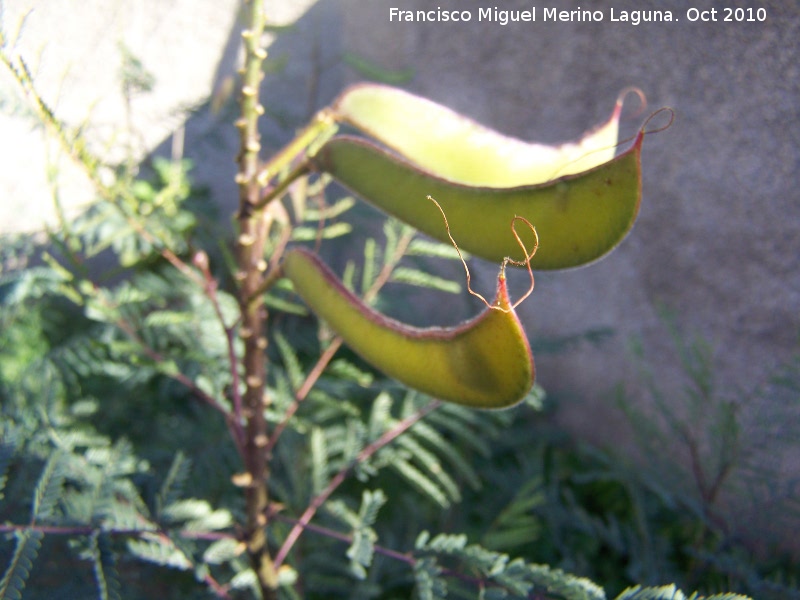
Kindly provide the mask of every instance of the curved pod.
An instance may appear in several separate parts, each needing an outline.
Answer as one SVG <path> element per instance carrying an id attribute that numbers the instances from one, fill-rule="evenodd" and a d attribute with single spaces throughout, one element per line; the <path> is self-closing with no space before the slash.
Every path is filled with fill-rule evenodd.
<path id="1" fill-rule="evenodd" d="M 396 88 L 373 84 L 358 84 L 347 89 L 335 102 L 332 108 L 338 119 L 356 127 L 417 165 L 441 178 L 469 185 L 496 187 L 510 187 L 543 183 L 558 177 L 585 171 L 614 158 L 624 93 L 619 97 L 609 119 L 574 142 L 552 145 L 525 142 L 490 129 L 444 106 Z"/>
<path id="2" fill-rule="evenodd" d="M 323 319 L 353 350 L 378 369 L 409 387 L 444 400 L 476 408 L 495 409 L 509 407 L 523 399 L 533 385 L 535 369 L 527 338 L 516 315 L 510 306 L 504 276 L 499 277 L 496 304 L 501 310 L 487 309 L 477 317 L 454 328 L 415 328 L 386 317 L 369 307 L 345 288 L 324 264 L 313 254 L 300 248 L 286 252 L 283 263 L 284 272 L 294 285 L 295 290 L 314 312 Z"/>
<path id="3" fill-rule="evenodd" d="M 630 149 L 615 158 L 589 170 L 538 185 L 507 188 L 473 187 L 443 179 L 367 141 L 347 136 L 336 137 L 325 144 L 312 160 L 316 167 L 331 174 L 344 185 L 377 207 L 439 240 L 448 242 L 447 232 L 437 210 L 426 198 L 430 194 L 440 203 L 450 223 L 451 233 L 463 249 L 488 260 L 500 261 L 507 256 L 519 260 L 524 258 L 509 226 L 514 216 L 523 216 L 537 228 L 541 244 L 531 263 L 533 269 L 561 269 L 582 265 L 598 259 L 613 249 L 631 229 L 639 210 L 641 190 L 640 153 L 644 133 L 640 131 Z M 530 234 L 521 236 L 528 247 L 532 247 L 534 238 Z"/>

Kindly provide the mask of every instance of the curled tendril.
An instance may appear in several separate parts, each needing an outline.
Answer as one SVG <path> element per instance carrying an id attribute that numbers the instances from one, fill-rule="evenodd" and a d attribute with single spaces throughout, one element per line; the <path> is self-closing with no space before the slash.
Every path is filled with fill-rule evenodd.
<path id="1" fill-rule="evenodd" d="M 661 132 L 670 128 L 675 120 L 675 112 L 673 108 L 669 107 L 663 107 L 651 113 L 642 125 L 637 133 L 619 142 L 616 146 L 620 146 L 636 140 L 640 140 L 643 136 Z M 669 113 L 669 120 L 665 125 L 651 129 L 647 129 L 649 123 L 663 113 Z"/>
<path id="2" fill-rule="evenodd" d="M 500 279 L 505 279 L 505 269 L 508 264 L 526 267 L 530 278 L 530 286 L 526 293 L 509 308 L 505 308 L 491 303 L 482 295 L 471 288 L 471 275 L 467 264 L 458 245 L 452 235 L 445 212 L 439 203 L 431 195 L 426 196 L 439 210 L 443 218 L 447 234 L 459 257 L 465 270 L 467 290 L 472 295 L 483 301 L 487 308 L 507 313 L 515 310 L 534 290 L 534 277 L 530 262 L 539 248 L 539 237 L 534 225 L 524 217 L 516 215 L 511 222 L 511 230 L 525 257 L 523 260 L 518 261 L 508 257 L 504 258 L 501 267 Z M 529 253 L 516 228 L 517 221 L 522 221 L 533 233 L 535 240 L 533 249 Z"/>
<path id="3" fill-rule="evenodd" d="M 651 114 L 642 125 L 641 129 L 642 133 L 646 135 L 661 132 L 671 127 L 675 119 L 675 111 L 670 107 L 662 107 Z M 665 125 L 652 129 L 647 129 L 648 125 L 661 113 L 669 113 L 669 120 Z"/>

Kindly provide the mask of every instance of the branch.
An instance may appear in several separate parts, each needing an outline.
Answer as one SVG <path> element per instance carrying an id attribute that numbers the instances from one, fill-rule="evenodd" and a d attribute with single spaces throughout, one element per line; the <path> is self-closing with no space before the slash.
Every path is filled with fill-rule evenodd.
<path id="1" fill-rule="evenodd" d="M 352 544 L 353 538 L 345 534 L 323 526 L 307 523 L 308 524 L 302 525 L 303 529 L 341 541 L 345 543 Z M 407 553 L 403 553 L 378 545 L 373 545 L 375 552 L 393 559 L 398 560 L 412 566 L 416 563 L 414 557 Z M 283 522 L 297 526 L 300 525 L 300 521 L 275 512 L 270 517 Z"/>
<path id="2" fill-rule="evenodd" d="M 353 537 L 327 527 L 309 523 L 303 525 L 297 520 L 275 512 L 271 517 L 288 524 L 299 525 L 305 530 L 349 544 L 353 543 Z M 500 583 L 487 581 L 487 579 L 468 575 L 450 568 L 443 567 L 440 572 L 444 575 L 458 579 L 482 589 L 488 584 L 501 589 L 509 589 Z M 413 568 L 416 564 L 417 560 L 412 553 L 403 553 L 374 543 L 373 548 L 375 553 L 404 563 Z M 554 597 L 533 592 L 526 597 L 530 600 L 548 600 Z"/>
<path id="3" fill-rule="evenodd" d="M 216 316 L 225 334 L 229 365 L 232 379 L 232 398 L 234 410 L 233 419 L 236 427 L 231 430 L 241 454 L 243 456 L 244 439 L 245 435 L 242 423 L 243 416 L 238 365 L 238 359 L 235 348 L 234 327 L 226 325 L 217 294 L 218 283 L 209 270 L 209 264 L 208 257 L 205 252 L 201 251 L 194 255 L 193 263 L 202 272 L 204 279 L 204 290 L 213 307 Z"/>

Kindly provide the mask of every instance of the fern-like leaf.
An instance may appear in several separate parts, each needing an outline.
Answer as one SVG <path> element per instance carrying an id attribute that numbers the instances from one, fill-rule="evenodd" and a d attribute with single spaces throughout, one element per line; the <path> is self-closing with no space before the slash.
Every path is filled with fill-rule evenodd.
<path id="1" fill-rule="evenodd" d="M 429 288 L 453 294 L 459 294 L 462 288 L 459 283 L 436 276 L 430 274 L 424 271 L 406 267 L 399 267 L 394 270 L 391 277 L 391 281 L 419 287 Z"/>
<path id="2" fill-rule="evenodd" d="M 0 500 L 4 499 L 3 492 L 7 479 L 7 472 L 10 464 L 13 458 L 21 444 L 22 438 L 21 434 L 16 430 L 9 427 L 4 427 L 0 432 Z"/>
<path id="3" fill-rule="evenodd" d="M 421 238 L 415 238 L 408 246 L 407 254 L 413 256 L 422 256 L 447 259 L 455 260 L 459 260 L 459 255 L 457 250 L 451 245 L 425 239 Z M 469 259 L 468 253 L 461 251 L 465 260 Z"/>
<path id="4" fill-rule="evenodd" d="M 304 305 L 294 302 L 293 302 L 275 294 L 268 293 L 263 296 L 264 304 L 269 308 L 283 312 L 303 316 L 308 315 L 308 310 Z"/>
<path id="5" fill-rule="evenodd" d="M 368 422 L 367 434 L 368 440 L 373 441 L 378 439 L 389 427 L 393 420 L 391 414 L 391 410 L 393 402 L 391 395 L 386 392 L 382 392 L 377 396 L 373 402 Z"/>
<path id="6" fill-rule="evenodd" d="M 709 596 L 703 596 L 695 593 L 688 597 L 673 584 L 659 587 L 649 587 L 635 586 L 624 591 L 614 600 L 753 600 L 748 596 L 731 593 L 716 594 Z"/>
<path id="7" fill-rule="evenodd" d="M 470 487 L 477 489 L 481 487 L 479 476 L 469 461 L 456 447 L 452 442 L 446 439 L 434 428 L 424 421 L 418 421 L 409 432 L 422 440 L 448 461 L 458 475 L 463 478 Z"/>
<path id="8" fill-rule="evenodd" d="M 604 591 L 590 580 L 574 576 L 546 566 L 529 564 L 520 559 L 510 561 L 506 554 L 491 551 L 475 544 L 467 545 L 467 535 L 451 535 L 441 534 L 431 539 L 426 531 L 417 538 L 415 546 L 420 559 L 442 556 L 457 560 L 460 564 L 457 571 L 477 573 L 486 584 L 503 588 L 516 597 L 528 597 L 537 586 L 550 595 L 568 600 L 607 600 Z"/>
<path id="9" fill-rule="evenodd" d="M 326 371 L 328 375 L 341 379 L 353 382 L 363 387 L 369 387 L 375 378 L 372 373 L 363 370 L 348 360 L 343 359 L 339 359 L 331 362 Z"/>
<path id="10" fill-rule="evenodd" d="M 617 596 L 616 600 L 686 600 L 685 595 L 673 585 L 666 586 L 646 588 L 639 586 L 627 589 Z"/>
<path id="11" fill-rule="evenodd" d="M 194 316 L 188 312 L 168 310 L 160 310 L 149 313 L 144 320 L 145 327 L 168 327 L 178 325 L 184 325 L 193 321 Z"/>
<path id="12" fill-rule="evenodd" d="M 376 242 L 374 238 L 369 238 L 365 241 L 364 248 L 364 259 L 362 277 L 362 294 L 366 294 L 374 283 L 377 269 L 377 258 L 378 252 Z"/>
<path id="13" fill-rule="evenodd" d="M 324 239 L 331 239 L 343 236 L 348 234 L 352 231 L 352 227 L 349 223 L 339 222 L 323 228 L 321 230 L 315 227 L 307 227 L 303 226 L 295 228 L 292 233 L 292 241 L 313 241 L 319 238 Z"/>
<path id="14" fill-rule="evenodd" d="M 110 546 L 110 542 L 107 536 L 103 534 L 94 534 L 90 540 L 90 548 L 99 600 L 121 600 L 120 592 L 121 588 L 116 567 L 116 558 Z"/>
<path id="15" fill-rule="evenodd" d="M 311 472 L 312 494 L 317 495 L 324 489 L 328 482 L 328 474 L 329 470 L 328 459 L 328 451 L 324 432 L 321 428 L 315 427 L 311 433 L 309 442 L 310 446 Z"/>
<path id="16" fill-rule="evenodd" d="M 130 552 L 135 556 L 145 561 L 181 570 L 187 570 L 192 568 L 192 563 L 182 551 L 174 545 L 170 539 L 163 536 L 159 536 L 154 534 L 147 534 L 139 539 L 129 539 L 127 545 Z"/>
<path id="17" fill-rule="evenodd" d="M 310 206 L 305 207 L 304 212 L 304 220 L 308 222 L 317 222 L 323 219 L 327 220 L 335 218 L 339 216 L 354 206 L 356 202 L 352 195 L 341 199 L 329 206 L 326 206 L 321 209 L 313 208 Z"/>
<path id="18" fill-rule="evenodd" d="M 46 520 L 53 517 L 62 494 L 62 489 L 66 474 L 65 463 L 62 459 L 62 453 L 56 451 L 48 460 L 43 469 L 35 489 L 31 517 L 31 521 Z"/>
<path id="19" fill-rule="evenodd" d="M 214 510 L 206 500 L 192 499 L 183 499 L 175 502 L 163 509 L 162 516 L 165 521 L 174 525 L 182 524 L 182 528 L 188 531 L 204 531 L 224 529 L 232 525 L 233 521 L 231 513 L 225 509 Z"/>
<path id="20" fill-rule="evenodd" d="M 358 579 L 365 579 L 367 575 L 366 569 L 371 565 L 374 553 L 374 545 L 377 540 L 377 535 L 372 527 L 376 520 L 378 512 L 388 499 L 380 489 L 373 492 L 365 490 L 362 495 L 362 503 L 357 518 L 357 523 L 352 535 L 352 542 L 346 553 L 351 562 L 351 569 Z"/>
<path id="21" fill-rule="evenodd" d="M 421 466 L 437 484 L 437 486 L 445 492 L 451 502 L 458 502 L 461 498 L 460 488 L 450 475 L 446 472 L 437 456 L 422 445 L 412 435 L 405 435 L 398 438 L 397 443 L 398 447 L 403 448 L 409 452 L 415 459 L 415 463 Z"/>
<path id="22" fill-rule="evenodd" d="M 444 404 L 438 410 L 431 413 L 426 419 L 430 423 L 445 432 L 456 441 L 484 456 L 488 456 L 491 452 L 490 445 L 487 440 L 491 438 L 491 428 L 487 417 L 494 416 L 484 412 L 479 415 L 477 411 L 467 409 L 456 405 Z M 483 429 L 478 432 L 476 428 Z"/>
<path id="23" fill-rule="evenodd" d="M 220 564 L 231 561 L 237 558 L 244 551 L 244 545 L 233 538 L 223 538 L 212 543 L 203 553 L 203 561 L 208 564 Z"/>
<path id="24" fill-rule="evenodd" d="M 483 543 L 489 548 L 497 550 L 507 551 L 530 542 L 538 538 L 542 530 L 542 524 L 539 518 L 533 515 L 533 511 L 546 502 L 542 479 L 536 478 L 525 483 L 509 504 L 500 512 L 483 537 Z"/>
<path id="25" fill-rule="evenodd" d="M 447 596 L 448 588 L 446 580 L 441 575 L 442 571 L 435 559 L 431 557 L 427 557 L 416 561 L 414 567 L 414 572 L 416 587 L 416 593 L 419 600 L 445 600 Z"/>
<path id="26" fill-rule="evenodd" d="M 422 493 L 443 508 L 449 507 L 451 503 L 447 493 L 442 490 L 440 486 L 420 470 L 408 461 L 408 457 L 405 453 L 393 452 L 388 463 L 402 476 Z"/>
<path id="27" fill-rule="evenodd" d="M 286 338 L 279 333 L 275 333 L 275 338 L 276 344 L 281 356 L 284 368 L 287 374 L 293 390 L 297 390 L 302 384 L 305 377 L 302 368 L 300 361 L 292 346 Z"/>
<path id="28" fill-rule="evenodd" d="M 384 247 L 384 264 L 387 264 L 394 259 L 397 253 L 399 244 L 402 239 L 407 239 L 414 235 L 414 229 L 408 225 L 394 218 L 389 218 L 384 223 L 383 229 L 386 240 Z"/>
<path id="29" fill-rule="evenodd" d="M 0 581 L 0 598 L 7 600 L 20 600 L 22 596 L 22 591 L 30 574 L 34 561 L 38 554 L 44 534 L 39 531 L 27 529 L 15 532 L 17 543 L 14 553 L 3 577 Z"/>
<path id="30" fill-rule="evenodd" d="M 597 585 L 588 579 L 568 574 L 558 569 L 553 569 L 545 565 L 529 565 L 518 559 L 512 562 L 500 580 L 513 576 L 524 576 L 525 580 L 548 591 L 558 597 L 562 597 L 566 600 L 606 600 L 605 592 Z"/>
<path id="31" fill-rule="evenodd" d="M 179 451 L 175 456 L 165 479 L 159 491 L 156 500 L 157 512 L 160 516 L 162 510 L 176 502 L 183 493 L 183 490 L 191 469 L 191 460 L 186 457 L 184 453 Z"/>

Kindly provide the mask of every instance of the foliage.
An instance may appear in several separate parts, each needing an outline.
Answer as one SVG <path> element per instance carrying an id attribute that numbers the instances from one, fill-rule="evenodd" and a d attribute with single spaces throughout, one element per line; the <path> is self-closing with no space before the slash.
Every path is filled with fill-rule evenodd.
<path id="1" fill-rule="evenodd" d="M 479 413 L 455 406 L 441 406 L 391 444 L 353 466 L 353 458 L 427 401 L 398 393 L 397 387 L 348 356 L 321 379 L 314 394 L 299 408 L 276 450 L 270 489 L 281 510 L 274 515 L 271 535 L 278 544 L 310 503 L 343 469 L 353 474 L 332 496 L 295 547 L 302 560 L 283 573 L 286 581 L 303 581 L 303 597 L 409 597 L 413 586 L 420 598 L 467 597 L 604 597 L 590 581 L 565 574 L 577 572 L 618 592 L 635 583 L 682 579 L 688 564 L 706 554 L 693 568 L 694 585 L 713 591 L 723 581 L 759 598 L 793 598 L 787 565 L 755 565 L 741 547 L 714 537 L 700 547 L 694 543 L 705 522 L 674 490 L 660 488 L 626 470 L 617 459 L 552 432 L 539 412 L 541 389 L 527 404 L 507 412 Z M 204 597 L 202 589 L 231 598 L 254 583 L 233 526 L 243 507 L 228 477 L 238 460 L 226 433 L 188 393 L 139 357 L 139 369 L 127 367 L 131 352 L 113 353 L 113 342 L 100 353 L 95 340 L 108 338 L 113 326 L 86 320 L 56 339 L 50 319 L 63 323 L 52 311 L 59 294 L 39 289 L 24 301 L 10 301 L 24 277 L 18 272 L 4 277 L 4 330 L 30 342 L 36 353 L 4 352 L 2 453 L 4 495 L 0 509 L 9 537 L 3 544 L 4 583 L 30 598 L 49 597 L 57 590 L 79 597 Z M 287 406 L 313 361 L 276 343 L 272 385 Z M 154 327 L 165 346 L 182 342 L 186 368 L 209 371 L 220 359 L 197 365 L 189 351 L 196 337 L 173 335 L 179 323 Z M 42 566 L 63 551 L 66 536 L 73 565 L 46 578 Z M 292 337 L 314 339 L 311 322 L 289 315 Z M 628 592 L 625 598 L 671 597 L 664 591 Z M 278 402 L 270 419 L 281 422 Z M 59 311 L 69 311 L 71 305 L 63 298 Z M 464 533 L 428 535 L 425 530 Z"/>
<path id="2" fill-rule="evenodd" d="M 607 592 L 626 600 L 684 597 L 676 587 L 637 587 L 672 581 L 712 594 L 724 585 L 766 598 L 793 595 L 792 566 L 738 560 L 736 570 L 727 566 L 745 550 L 730 539 L 723 541 L 683 495 L 644 481 L 604 452 L 579 445 L 550 430 L 542 388 L 536 387 L 515 409 L 483 413 L 439 402 L 400 387 L 345 350 L 326 326 L 310 318 L 284 279 L 255 290 L 270 309 L 263 390 L 270 403 L 258 406 L 270 436 L 247 436 L 254 418 L 244 390 L 256 388 L 242 359 L 253 349 L 244 319 L 253 297 L 242 296 L 235 253 L 211 241 L 208 197 L 191 186 L 189 161 L 153 159 L 150 170 L 121 166 L 110 173 L 37 96 L 25 67 L 5 57 L 31 98 L 38 115 L 95 182 L 98 200 L 81 218 L 50 231 L 46 245 L 33 249 L 16 241 L 0 274 L 0 524 L 0 598 L 256 598 L 266 594 L 256 544 L 263 531 L 281 598 L 523 598 L 604 599 Z M 457 258 L 451 247 L 423 238 L 406 225 L 390 219 L 344 269 L 343 280 L 376 306 L 392 307 L 389 291 L 402 285 L 453 293 L 461 284 L 431 273 L 425 261 Z M 289 244 L 315 245 L 351 233 L 346 213 L 354 205 L 323 178 L 303 178 L 272 204 L 264 257 L 279 256 Z M 144 93 L 151 84 L 141 64 L 125 50 L 126 93 Z M 252 481 L 252 447 L 267 459 L 266 478 Z M 253 492 L 263 483 L 269 495 L 262 512 L 252 515 Z M 581 340 L 552 340 L 550 346 L 597 341 L 604 333 L 590 332 Z M 789 372 L 782 384 L 798 385 Z"/>

